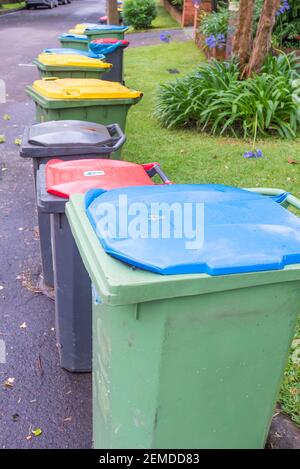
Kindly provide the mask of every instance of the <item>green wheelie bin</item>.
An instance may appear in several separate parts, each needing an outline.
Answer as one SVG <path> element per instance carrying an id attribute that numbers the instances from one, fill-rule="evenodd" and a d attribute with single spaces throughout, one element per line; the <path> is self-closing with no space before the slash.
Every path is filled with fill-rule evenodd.
<path id="1" fill-rule="evenodd" d="M 61 43 L 61 47 L 66 48 L 88 51 L 89 47 L 88 45 L 89 43 L 88 37 L 84 34 L 80 34 L 64 33 L 58 38 L 60 43 Z"/>
<path id="2" fill-rule="evenodd" d="M 113 25 L 106 24 L 104 25 L 87 26 L 84 33 L 87 37 L 89 43 L 93 40 L 100 38 L 116 38 L 122 40 L 124 39 L 124 36 L 128 29 L 128 27 L 127 26 Z"/>
<path id="3" fill-rule="evenodd" d="M 112 65 L 101 60 L 88 57 L 82 55 L 70 54 L 41 53 L 33 62 L 37 67 L 40 74 L 41 78 L 49 77 L 66 78 L 88 78 L 101 79 L 103 74 L 109 72 L 112 67 Z"/>
<path id="4" fill-rule="evenodd" d="M 72 232 L 93 285 L 93 434 L 95 448 L 221 448 L 263 448 L 266 440 L 296 324 L 300 305 L 300 219 L 280 205 L 285 196 L 268 197 L 245 190 L 219 185 L 171 185 L 165 186 L 125 188 L 107 192 L 96 191 L 72 196 L 65 209 Z"/>
<path id="5" fill-rule="evenodd" d="M 116 123 L 125 131 L 126 118 L 130 107 L 140 101 L 143 92 L 128 89 L 119 83 L 95 79 L 77 79 L 73 78 L 57 79 L 54 77 L 49 77 L 42 80 L 35 81 L 32 86 L 27 86 L 26 91 L 36 104 L 36 118 L 37 122 L 45 122 L 51 120 L 79 120 L 88 121 L 105 125 Z"/>

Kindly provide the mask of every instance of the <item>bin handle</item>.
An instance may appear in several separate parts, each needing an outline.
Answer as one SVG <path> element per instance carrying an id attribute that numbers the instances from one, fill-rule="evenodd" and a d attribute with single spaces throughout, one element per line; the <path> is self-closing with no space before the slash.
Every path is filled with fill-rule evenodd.
<path id="1" fill-rule="evenodd" d="M 173 184 L 169 179 L 161 168 L 160 164 L 156 162 L 154 162 L 152 163 L 142 164 L 142 166 L 147 173 L 151 178 L 157 175 L 159 176 L 164 184 Z"/>
<path id="2" fill-rule="evenodd" d="M 124 133 L 118 124 L 113 124 L 110 126 L 108 126 L 109 131 L 114 130 L 117 134 L 117 136 L 115 137 L 117 140 L 117 142 L 111 147 L 109 147 L 111 151 L 115 152 L 116 151 L 121 147 L 123 146 L 123 145 L 126 141 L 126 137 Z"/>
<path id="3" fill-rule="evenodd" d="M 59 79 L 60 78 L 56 77 L 50 76 L 52 77 L 45 77 L 41 79 L 44 81 L 54 81 Z"/>
<path id="4" fill-rule="evenodd" d="M 282 189 L 274 188 L 263 188 L 257 187 L 259 188 L 243 188 L 246 190 L 264 195 L 274 197 L 277 202 L 280 203 L 286 202 L 287 203 L 293 207 L 300 211 L 300 199 Z"/>

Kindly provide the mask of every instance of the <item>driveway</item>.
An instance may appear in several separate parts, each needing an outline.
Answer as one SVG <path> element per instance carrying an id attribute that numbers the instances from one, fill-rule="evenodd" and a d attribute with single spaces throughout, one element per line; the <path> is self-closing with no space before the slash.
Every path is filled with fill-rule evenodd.
<path id="1" fill-rule="evenodd" d="M 54 302 L 41 293 L 36 286 L 40 271 L 39 247 L 31 162 L 22 160 L 18 154 L 19 149 L 14 140 L 22 135 L 24 125 L 35 121 L 34 107 L 24 92 L 24 87 L 39 76 L 30 62 L 46 47 L 58 47 L 57 36 L 80 22 L 94 22 L 105 11 L 104 0 L 73 0 L 72 4 L 53 9 L 23 10 L 0 17 L 0 79 L 5 80 L 8 95 L 6 104 L 0 104 L 0 134 L 5 136 L 6 142 L 0 145 L 0 448 L 91 448 L 91 374 L 71 374 L 61 369 L 59 365 L 54 326 Z M 42 429 L 41 436 L 35 436 L 30 432 L 35 429 Z M 5 115 L 10 116 L 10 120 L 4 120 Z"/>

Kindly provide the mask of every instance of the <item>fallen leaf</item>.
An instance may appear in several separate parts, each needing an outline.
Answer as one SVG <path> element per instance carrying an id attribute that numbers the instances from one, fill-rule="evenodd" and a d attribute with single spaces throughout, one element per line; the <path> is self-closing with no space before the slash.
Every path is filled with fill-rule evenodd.
<path id="1" fill-rule="evenodd" d="M 40 376 L 43 376 L 44 372 L 42 361 L 40 354 L 38 356 L 37 365 L 36 365 L 38 370 L 40 374 Z"/>
<path id="2" fill-rule="evenodd" d="M 42 430 L 39 428 L 35 428 L 37 429 L 32 430 L 32 434 L 37 437 L 41 435 L 42 434 Z"/>
<path id="3" fill-rule="evenodd" d="M 16 413 L 12 415 L 12 420 L 15 422 L 17 422 L 19 418 L 20 417 L 18 413 Z"/>
<path id="4" fill-rule="evenodd" d="M 290 164 L 298 164 L 300 163 L 296 160 L 292 158 L 290 158 L 286 161 Z"/>
<path id="5" fill-rule="evenodd" d="M 27 326 L 26 322 L 23 322 L 20 326 L 20 328 L 24 329 L 28 327 Z"/>
<path id="6" fill-rule="evenodd" d="M 20 144 L 21 146 L 22 140 L 20 138 L 16 138 L 14 142 L 15 144 L 19 146 Z"/>
<path id="7" fill-rule="evenodd" d="M 5 141 L 5 135 L 1 134 L 0 137 L 0 143 L 5 143 L 6 139 Z"/>
<path id="8" fill-rule="evenodd" d="M 11 119 L 11 116 L 7 114 L 4 114 L 3 119 L 7 121 Z"/>
<path id="9" fill-rule="evenodd" d="M 167 71 L 171 74 L 180 74 L 180 71 L 177 69 L 167 69 Z"/>
<path id="10" fill-rule="evenodd" d="M 64 419 L 63 422 L 65 422 L 72 421 L 72 417 L 68 417 Z"/>
<path id="11" fill-rule="evenodd" d="M 10 388 L 14 386 L 15 378 L 9 378 L 4 382 L 4 386 L 9 387 L 10 387 Z"/>

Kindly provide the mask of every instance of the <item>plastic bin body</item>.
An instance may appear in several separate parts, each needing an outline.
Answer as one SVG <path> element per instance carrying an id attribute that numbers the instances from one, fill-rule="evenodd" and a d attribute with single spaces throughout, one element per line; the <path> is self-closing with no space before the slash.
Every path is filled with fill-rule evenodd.
<path id="1" fill-rule="evenodd" d="M 33 62 L 36 65 L 39 71 L 41 78 L 49 77 L 66 78 L 81 78 L 102 79 L 107 69 L 99 67 L 99 68 L 78 67 L 56 66 L 50 66 L 42 64 L 38 59 Z"/>
<path id="2" fill-rule="evenodd" d="M 102 76 L 103 79 L 108 81 L 124 83 L 124 63 L 123 59 L 124 49 L 120 48 L 119 48 L 115 50 L 115 51 L 108 55 L 108 59 L 113 66 L 110 70 L 105 72 Z"/>
<path id="3" fill-rule="evenodd" d="M 83 263 L 76 244 L 70 230 L 69 224 L 65 214 L 65 205 L 68 199 L 61 196 L 68 196 L 68 193 L 59 193 L 60 197 L 52 194 L 64 189 L 64 185 L 56 185 L 57 180 L 61 179 L 66 183 L 75 180 L 79 170 L 88 166 L 89 170 L 95 165 L 92 160 L 86 160 L 79 166 L 70 161 L 65 166 L 64 174 L 55 171 L 57 164 L 52 166 L 53 172 L 46 177 L 46 167 L 42 164 L 37 174 L 37 202 L 39 216 L 50 218 L 51 228 L 51 242 L 53 258 L 55 297 L 55 310 L 56 334 L 61 366 L 71 372 L 89 372 L 92 368 L 92 309 L 91 282 Z M 153 185 L 152 181 L 142 166 L 123 162 L 111 161 L 109 162 L 96 163 L 97 168 L 102 167 L 107 175 L 102 177 L 102 188 L 108 189 L 125 185 Z M 72 187 L 66 185 L 67 189 L 82 193 L 85 189 L 80 180 Z M 88 176 L 89 183 L 99 188 L 100 183 L 91 182 L 92 176 Z M 51 193 L 47 192 L 48 183 L 51 178 Z M 69 178 L 65 175 L 68 170 L 73 172 Z M 58 166 L 62 166 L 61 162 Z"/>
<path id="4" fill-rule="evenodd" d="M 104 72 L 103 79 L 110 81 L 124 83 L 124 49 L 129 45 L 129 41 L 123 41 L 124 45 L 116 48 L 116 49 L 106 55 L 107 59 L 113 66 L 110 70 Z M 116 39 L 111 38 L 107 38 L 108 43 L 104 40 L 107 44 L 115 44 Z M 93 42 L 97 44 L 97 40 L 90 43 L 90 50 L 94 51 L 92 46 Z M 104 41 L 101 38 L 100 41 Z"/>
<path id="5" fill-rule="evenodd" d="M 33 165 L 33 173 L 35 188 L 36 186 L 36 178 L 37 172 L 41 164 L 45 164 L 59 154 L 61 159 L 65 161 L 70 159 L 74 160 L 88 158 L 109 158 L 114 150 L 110 149 L 103 149 L 103 147 L 93 147 L 85 145 L 85 141 L 79 145 L 74 143 L 72 146 L 63 144 L 60 146 L 39 146 L 35 143 L 30 144 L 30 134 L 31 128 L 27 127 L 24 132 L 20 154 L 23 158 L 31 158 Z M 50 232 L 50 221 L 49 214 L 38 211 L 38 218 L 41 258 L 44 284 L 53 288 L 54 284 L 53 263 Z M 120 136 L 120 143 L 123 144 L 125 140 L 125 135 L 116 130 L 114 125 L 108 127 L 112 135 L 116 134 Z M 83 122 L 79 121 L 75 124 L 79 126 L 84 126 L 97 128 L 93 122 Z M 69 123 L 74 123 L 72 119 Z M 68 123 L 62 122 L 63 125 Z M 55 127 L 54 131 L 58 130 Z"/>
<path id="6" fill-rule="evenodd" d="M 66 48 L 76 49 L 79 50 L 88 51 L 89 46 L 88 45 L 89 41 L 87 37 L 79 37 L 85 35 L 68 34 L 64 34 L 59 37 L 59 41 L 61 45 L 61 47 Z"/>
<path id="7" fill-rule="evenodd" d="M 130 107 L 141 99 L 143 93 L 135 92 L 131 93 L 133 97 L 111 98 L 101 98 L 101 93 L 95 93 L 92 98 L 76 97 L 72 98 L 72 95 L 66 96 L 65 99 L 46 96 L 34 87 L 36 83 L 42 83 L 38 81 L 26 88 L 27 94 L 32 98 L 36 105 L 36 118 L 37 122 L 44 122 L 52 120 L 67 120 L 71 119 L 87 121 L 108 125 L 115 121 L 120 126 L 123 131 L 125 130 L 126 118 Z M 58 81 L 64 83 L 67 88 L 70 83 L 78 83 L 76 90 L 79 90 L 85 80 L 65 79 Z M 118 84 L 102 80 L 91 80 L 92 84 L 103 85 L 108 84 L 114 86 Z M 55 82 L 54 79 L 50 84 Z M 63 92 L 62 96 L 66 95 Z"/>
<path id="8" fill-rule="evenodd" d="M 79 250 L 94 286 L 93 305 L 93 427 L 95 448 L 138 448 L 142 449 L 163 448 L 263 448 L 268 432 L 299 311 L 300 297 L 300 264 L 288 265 L 284 269 L 229 275 L 211 276 L 204 274 L 160 275 L 130 267 L 108 255 L 102 247 L 86 215 L 84 200 L 81 195 L 73 195 L 67 205 L 66 213 Z"/>
<path id="9" fill-rule="evenodd" d="M 95 39 L 102 38 L 116 38 L 122 40 L 123 40 L 125 34 L 128 29 L 129 28 L 125 26 L 103 25 L 99 25 L 99 29 L 97 26 L 93 27 L 89 27 L 85 30 L 85 34 L 88 38 L 88 42 L 89 42 Z"/>

